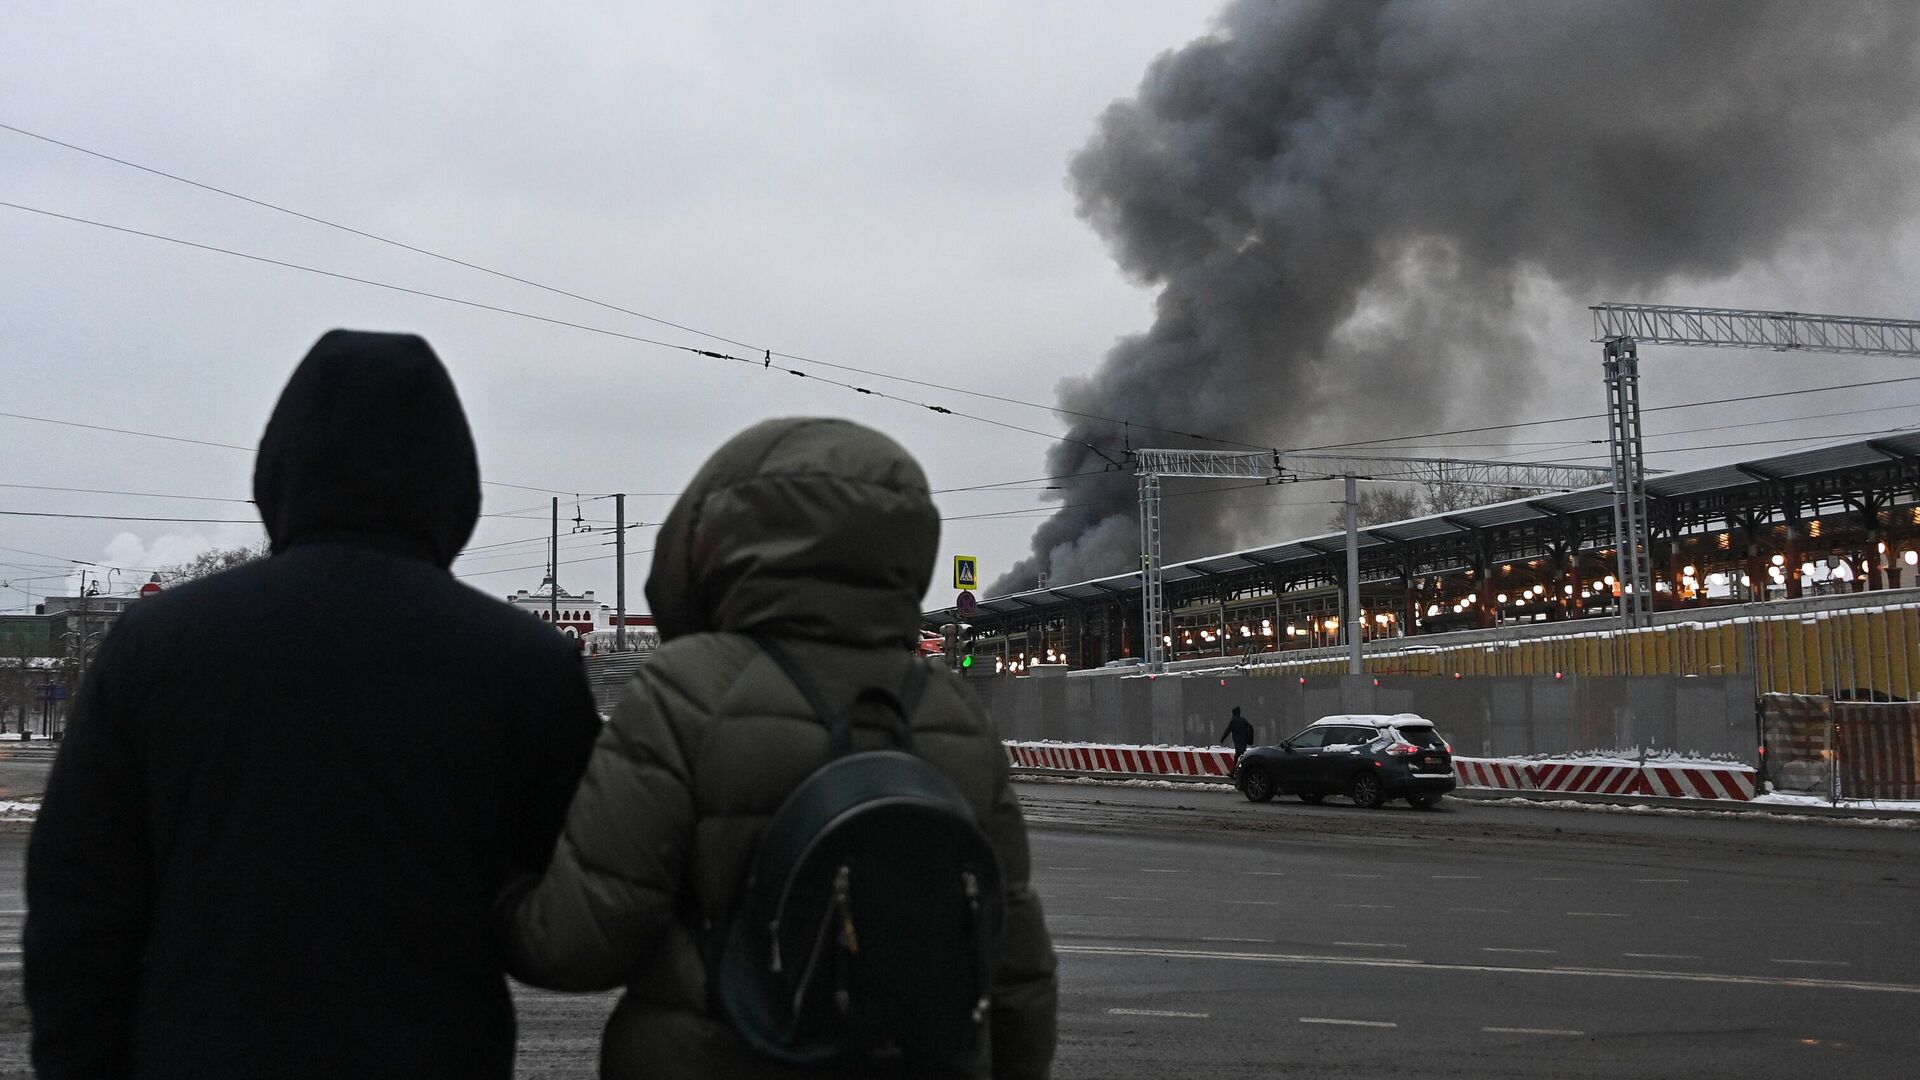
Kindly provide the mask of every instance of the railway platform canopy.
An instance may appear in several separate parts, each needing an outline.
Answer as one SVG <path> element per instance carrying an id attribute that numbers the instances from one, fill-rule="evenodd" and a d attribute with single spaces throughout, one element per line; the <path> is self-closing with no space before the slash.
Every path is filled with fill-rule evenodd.
<path id="1" fill-rule="evenodd" d="M 1920 586 L 1920 431 L 1847 442 L 1647 478 L 1654 612 L 1707 608 Z M 1623 585 L 1615 579 L 1613 497 L 1609 485 L 1598 485 L 1364 527 L 1359 531 L 1359 581 L 1364 639 L 1401 638 L 1520 624 L 1610 618 L 1620 613 Z M 1170 661 L 1321 649 L 1339 641 L 1346 535 L 1327 533 L 1166 564 L 1163 575 L 1168 623 L 1162 633 Z M 1140 574 L 1135 572 L 981 599 L 971 620 L 978 670 L 1015 672 L 1040 664 L 1082 668 L 1129 662 L 1142 655 Z M 929 628 L 954 620 L 951 610 L 925 613 Z"/>

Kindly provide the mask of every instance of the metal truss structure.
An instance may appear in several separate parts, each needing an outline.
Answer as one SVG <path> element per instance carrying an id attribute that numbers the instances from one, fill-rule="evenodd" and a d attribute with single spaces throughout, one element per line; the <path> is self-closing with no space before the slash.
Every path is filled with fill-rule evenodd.
<path id="1" fill-rule="evenodd" d="M 1595 342 L 1626 339 L 1639 343 L 1905 357 L 1920 356 L 1920 321 L 1786 312 L 1614 303 L 1593 305 Z"/>
<path id="2" fill-rule="evenodd" d="M 1627 626 L 1645 625 L 1651 612 L 1649 553 L 1650 542 L 1637 362 L 1638 345 L 1648 344 L 1920 358 L 1920 321 L 1867 317 L 1607 302 L 1592 306 L 1595 342 L 1603 343 L 1603 371 L 1609 399 L 1609 437 L 1618 573 L 1623 591 L 1620 613 Z"/>
<path id="3" fill-rule="evenodd" d="M 1313 454 L 1276 451 L 1246 452 L 1189 450 L 1145 449 L 1134 452 L 1135 467 L 1142 475 L 1151 472 L 1163 477 L 1266 479 L 1275 482 L 1352 476 L 1362 480 L 1425 483 L 1484 488 L 1559 491 L 1608 482 L 1610 473 L 1607 467 L 1466 459 Z"/>
<path id="4" fill-rule="evenodd" d="M 1360 661 L 1359 609 L 1357 529 L 1355 518 L 1357 480 L 1427 483 L 1534 492 L 1565 491 L 1608 482 L 1614 471 L 1606 467 L 1461 459 L 1372 457 L 1368 456 L 1161 449 L 1143 449 L 1133 453 L 1139 482 L 1144 657 L 1150 671 L 1161 671 L 1165 661 L 1165 595 L 1162 553 L 1160 481 L 1163 477 L 1259 479 L 1274 483 L 1340 477 L 1346 481 L 1347 534 L 1345 624 L 1352 670 L 1358 672 Z"/>

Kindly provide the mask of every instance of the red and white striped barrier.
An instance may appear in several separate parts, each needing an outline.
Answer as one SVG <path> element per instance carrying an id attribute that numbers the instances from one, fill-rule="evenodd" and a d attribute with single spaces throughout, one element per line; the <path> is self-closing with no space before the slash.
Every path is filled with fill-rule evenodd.
<path id="1" fill-rule="evenodd" d="M 1636 795 L 1745 801 L 1755 797 L 1755 772 L 1745 766 L 1690 764 L 1640 764 L 1629 761 L 1548 761 L 1454 757 L 1456 781 L 1462 788 L 1617 795 Z M 1230 779 L 1233 767 L 1233 753 L 1219 748 L 1012 742 L 1004 743 L 1014 768 L 1096 775 Z"/>
<path id="2" fill-rule="evenodd" d="M 1537 790 L 1552 792 L 1628 795 L 1648 794 L 1648 788 L 1637 765 L 1570 762 L 1533 762 L 1526 766 Z"/>
<path id="3" fill-rule="evenodd" d="M 1741 767 L 1728 767 L 1693 765 L 1647 765 L 1642 772 L 1650 793 L 1657 796 L 1748 801 L 1754 798 L 1756 787 L 1755 771 Z"/>
<path id="4" fill-rule="evenodd" d="M 1033 768 L 1088 773 L 1107 773 L 1143 776 L 1170 776 L 1230 778 L 1233 766 L 1233 754 L 1230 750 L 1205 748 L 1007 742 L 1006 746 L 1011 764 L 1018 768 Z"/>
<path id="5" fill-rule="evenodd" d="M 1463 787 L 1486 788 L 1510 790 L 1535 790 L 1537 786 L 1530 775 L 1525 763 L 1500 759 L 1465 758 L 1457 756 L 1453 760 L 1456 782 Z"/>

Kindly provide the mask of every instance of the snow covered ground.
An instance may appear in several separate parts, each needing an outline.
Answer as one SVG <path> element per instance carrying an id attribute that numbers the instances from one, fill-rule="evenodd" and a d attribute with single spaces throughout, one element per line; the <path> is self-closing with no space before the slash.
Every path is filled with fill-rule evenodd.
<path id="1" fill-rule="evenodd" d="M 1817 807 L 1835 806 L 1826 797 L 1810 794 L 1773 792 L 1756 796 L 1753 802 L 1766 805 Z M 1836 805 L 1843 809 L 1866 810 L 1888 810 L 1920 813 L 1920 800 L 1867 800 L 1843 799 Z"/>
<path id="2" fill-rule="evenodd" d="M 1920 817 L 1880 818 L 1781 813 L 1704 809 L 1711 803 L 1704 803 L 1701 809 L 1659 806 L 1642 803 L 1624 804 L 1555 799 L 1535 799 L 1515 797 L 1477 801 L 1484 805 L 1504 805 L 1601 813 L 1620 813 L 1663 816 L 1692 815 L 1717 818 L 1829 824 L 1852 827 L 1920 829 Z M 1828 805 L 1823 802 L 1805 803 L 1810 807 Z M 1892 809 L 1888 804 L 1882 803 L 1878 809 Z M 1851 806 L 1855 809 L 1873 809 L 1865 806 Z"/>

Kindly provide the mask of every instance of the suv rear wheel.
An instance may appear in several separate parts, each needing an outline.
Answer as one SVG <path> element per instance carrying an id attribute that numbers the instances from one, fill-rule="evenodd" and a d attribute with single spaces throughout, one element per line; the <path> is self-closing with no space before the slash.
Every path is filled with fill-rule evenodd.
<path id="1" fill-rule="evenodd" d="M 1348 794 L 1356 806 L 1368 809 L 1378 808 L 1384 801 L 1383 787 L 1378 776 L 1371 772 L 1356 773 L 1350 782 Z"/>
<path id="2" fill-rule="evenodd" d="M 1241 782 L 1241 790 L 1250 801 L 1267 802 L 1273 798 L 1275 791 L 1272 779 L 1265 769 L 1257 766 L 1252 766 L 1244 768 Z"/>

